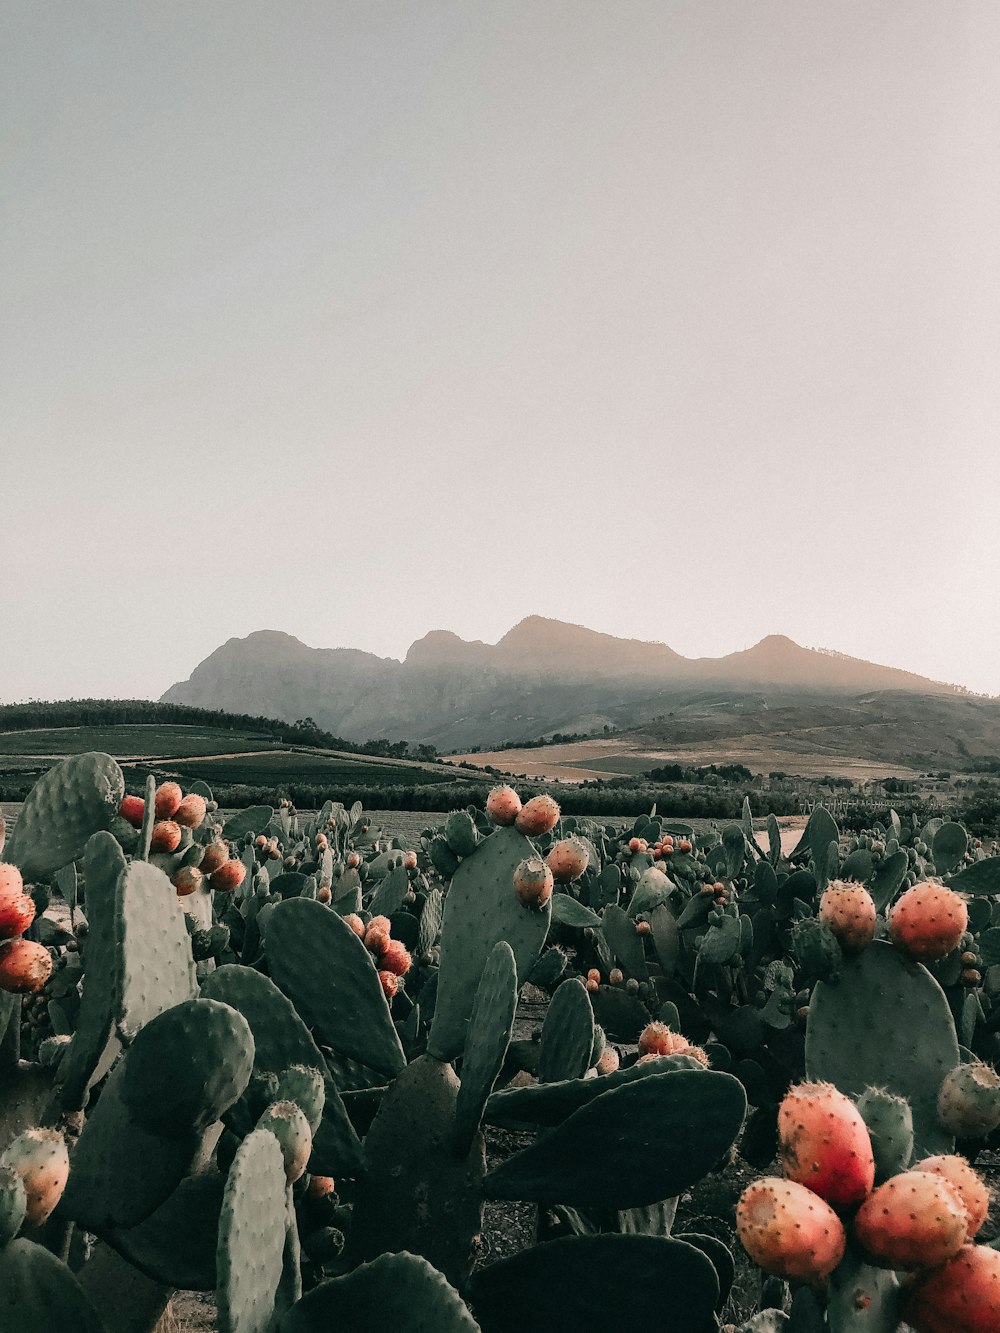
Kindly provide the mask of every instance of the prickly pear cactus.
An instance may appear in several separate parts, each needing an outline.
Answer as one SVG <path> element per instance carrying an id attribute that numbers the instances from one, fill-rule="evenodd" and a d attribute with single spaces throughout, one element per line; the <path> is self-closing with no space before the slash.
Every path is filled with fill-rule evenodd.
<path id="1" fill-rule="evenodd" d="M 92 752 L 74 756 L 55 765 L 37 781 L 27 798 L 15 827 L 4 848 L 3 859 L 18 866 L 26 881 L 44 877 L 83 855 L 87 841 L 94 832 L 107 829 L 117 813 L 124 791 L 124 780 L 119 764 L 107 754 Z"/>

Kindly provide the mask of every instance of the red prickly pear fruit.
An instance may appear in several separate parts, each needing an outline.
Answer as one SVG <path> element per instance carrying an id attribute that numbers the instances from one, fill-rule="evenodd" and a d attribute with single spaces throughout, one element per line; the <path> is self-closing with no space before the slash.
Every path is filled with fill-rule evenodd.
<path id="1" fill-rule="evenodd" d="M 203 872 L 199 868 L 188 866 L 183 866 L 176 871 L 171 880 L 179 897 L 188 896 L 201 887 L 204 880 Z"/>
<path id="2" fill-rule="evenodd" d="M 530 837 L 539 836 L 553 829 L 560 818 L 560 807 L 550 795 L 544 794 L 532 798 L 516 813 L 515 825 L 520 832 Z"/>
<path id="3" fill-rule="evenodd" d="M 609 982 L 613 985 L 621 985 L 624 980 L 624 975 L 621 969 L 617 968 L 612 968 L 609 974 Z"/>
<path id="4" fill-rule="evenodd" d="M 486 804 L 486 813 L 491 822 L 498 826 L 508 826 L 514 823 L 517 816 L 522 807 L 521 801 L 514 789 L 507 785 L 500 785 L 493 788 L 488 796 Z"/>
<path id="5" fill-rule="evenodd" d="M 513 884 L 516 897 L 520 905 L 537 910 L 544 909 L 551 899 L 553 888 L 553 878 L 551 870 L 541 858 L 536 856 L 528 858 L 521 862 L 516 869 L 513 876 Z"/>
<path id="6" fill-rule="evenodd" d="M 17 937 L 0 944 L 0 990 L 18 993 L 32 993 L 40 991 L 50 977 L 53 967 L 52 958 L 47 949 L 40 944 Z"/>
<path id="7" fill-rule="evenodd" d="M 986 1245 L 966 1245 L 947 1263 L 928 1274 L 903 1293 L 900 1315 L 916 1333 L 995 1333 L 1000 1327 L 1000 1252 Z"/>
<path id="8" fill-rule="evenodd" d="M 599 983 L 601 979 L 601 974 L 599 970 L 600 969 L 592 968 L 588 970 L 586 979 L 595 981 Z"/>
<path id="9" fill-rule="evenodd" d="M 387 970 L 380 970 L 378 974 L 383 990 L 387 999 L 391 1000 L 397 993 L 399 985 L 398 977 L 393 973 Z"/>
<path id="10" fill-rule="evenodd" d="M 588 977 L 585 983 L 585 987 L 588 992 L 595 993 L 600 990 L 600 982 Z"/>
<path id="11" fill-rule="evenodd" d="M 640 1055 L 653 1055 L 658 1056 L 685 1053 L 689 1043 L 683 1035 L 672 1031 L 667 1024 L 660 1022 L 651 1022 L 641 1032 L 638 1039 L 638 1051 Z"/>
<path id="12" fill-rule="evenodd" d="M 268 839 L 262 834 L 255 836 L 254 843 L 255 848 L 262 849 L 266 848 L 268 844 Z"/>
<path id="13" fill-rule="evenodd" d="M 166 782 L 157 787 L 155 794 L 154 807 L 154 813 L 157 819 L 171 819 L 181 803 L 183 796 L 181 787 L 175 782 Z"/>
<path id="14" fill-rule="evenodd" d="M 391 922 L 389 918 L 383 915 L 376 915 L 371 918 L 368 924 L 368 930 L 377 930 L 384 931 L 386 935 L 391 935 Z"/>
<path id="15" fill-rule="evenodd" d="M 830 1083 L 804 1083 L 789 1090 L 780 1106 L 778 1113 L 779 1154 L 786 1177 L 805 1186 L 838 1209 L 862 1202 L 870 1193 L 874 1184 L 875 1164 L 871 1142 L 865 1122 L 855 1104 Z"/>
<path id="16" fill-rule="evenodd" d="M 346 856 L 346 863 L 348 868 L 355 869 L 359 867 L 361 863 L 361 857 L 358 852 L 352 851 Z"/>
<path id="17" fill-rule="evenodd" d="M 33 899 L 24 890 L 23 881 L 20 872 L 14 865 L 0 864 L 0 940 L 20 936 L 32 924 L 36 910 Z"/>
<path id="18" fill-rule="evenodd" d="M 200 826 L 206 817 L 207 807 L 205 799 L 197 794 L 188 794 L 180 803 L 172 816 L 174 821 L 181 826 L 194 829 Z"/>
<path id="19" fill-rule="evenodd" d="M 943 1127 L 960 1139 L 973 1139 L 985 1137 L 1000 1125 L 1000 1078 L 992 1067 L 980 1062 L 959 1064 L 945 1076 L 939 1089 L 937 1101 L 937 1116 Z"/>
<path id="20" fill-rule="evenodd" d="M 69 1157 L 65 1141 L 61 1133 L 52 1129 L 32 1128 L 25 1131 L 12 1141 L 0 1158 L 0 1166 L 10 1167 L 20 1176 L 26 1195 L 25 1221 L 31 1225 L 39 1225 L 48 1219 L 62 1196 L 69 1174 Z"/>
<path id="21" fill-rule="evenodd" d="M 546 859 L 555 881 L 561 883 L 569 883 L 580 878 L 586 871 L 589 859 L 588 850 L 580 839 L 573 837 L 555 842 Z"/>
<path id="22" fill-rule="evenodd" d="M 216 839 L 205 846 L 199 866 L 203 873 L 209 875 L 227 862 L 229 858 L 228 845 Z"/>
<path id="23" fill-rule="evenodd" d="M 846 1235 L 841 1220 L 826 1202 L 800 1184 L 779 1178 L 765 1177 L 752 1182 L 741 1195 L 736 1210 L 737 1234 L 748 1255 L 766 1272 L 774 1276 L 817 1283 L 823 1280 L 837 1267 L 845 1251 Z"/>
<path id="24" fill-rule="evenodd" d="M 926 1158 L 914 1166 L 913 1170 L 931 1172 L 940 1176 L 953 1186 L 960 1196 L 965 1207 L 968 1218 L 966 1238 L 969 1242 L 977 1235 L 988 1215 L 990 1204 L 990 1191 L 982 1179 L 973 1169 L 965 1158 L 956 1154 L 946 1154 Z"/>
<path id="25" fill-rule="evenodd" d="M 965 1243 L 969 1216 L 958 1190 L 941 1177 L 931 1172 L 911 1170 L 896 1175 L 877 1188 L 862 1205 L 855 1218 L 854 1229 L 857 1240 L 874 1264 L 898 1270 L 937 1267 L 954 1257 Z"/>
<path id="26" fill-rule="evenodd" d="M 408 870 L 413 870 L 417 868 L 418 860 L 416 851 L 410 850 L 404 855 L 403 864 L 404 868 Z"/>
<path id="27" fill-rule="evenodd" d="M 956 893 L 940 884 L 928 881 L 914 885 L 896 901 L 889 918 L 889 928 L 893 944 L 918 959 L 937 959 L 945 956 L 958 946 L 968 927 L 968 911 L 964 900 Z"/>
<path id="28" fill-rule="evenodd" d="M 229 859 L 212 872 L 210 879 L 211 888 L 217 892 L 232 892 L 243 883 L 246 873 L 246 868 L 241 861 Z"/>
<path id="29" fill-rule="evenodd" d="M 377 958 L 381 957 L 388 947 L 390 942 L 390 937 L 386 931 L 378 927 L 373 928 L 369 926 L 365 932 L 364 941 L 365 945 Z"/>
<path id="30" fill-rule="evenodd" d="M 819 920 L 828 926 L 846 952 L 860 952 L 870 944 L 875 936 L 877 920 L 877 908 L 872 898 L 863 885 L 834 880 L 828 886 L 821 897 L 819 907 Z"/>
<path id="31" fill-rule="evenodd" d="M 359 915 L 352 913 L 347 915 L 343 918 L 344 922 L 352 929 L 357 936 L 363 940 L 365 936 L 366 930 L 365 924 Z"/>
<path id="32" fill-rule="evenodd" d="M 330 886 L 322 885 L 317 892 L 317 900 L 324 904 L 329 904 L 332 900 L 332 892 Z"/>
<path id="33" fill-rule="evenodd" d="M 306 1189 L 307 1196 L 313 1199 L 323 1198 L 335 1193 L 335 1181 L 333 1177 L 314 1175 L 310 1175 Z"/>
<path id="34" fill-rule="evenodd" d="M 389 938 L 386 947 L 382 952 L 380 960 L 381 969 L 392 973 L 398 976 L 403 976 L 409 971 L 411 964 L 411 956 L 401 941 Z"/>
<path id="35" fill-rule="evenodd" d="M 151 835 L 150 850 L 155 853 L 171 853 L 177 850 L 181 840 L 182 835 L 180 826 L 172 820 L 164 820 L 154 824 Z"/>
<path id="36" fill-rule="evenodd" d="M 121 801 L 118 814 L 135 828 L 141 828 L 144 819 L 145 803 L 143 799 L 137 796 L 125 795 Z"/>

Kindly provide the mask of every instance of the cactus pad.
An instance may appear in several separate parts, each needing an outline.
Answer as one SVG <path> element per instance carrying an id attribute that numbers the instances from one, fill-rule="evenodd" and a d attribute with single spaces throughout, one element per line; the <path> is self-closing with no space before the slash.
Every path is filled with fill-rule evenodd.
<path id="1" fill-rule="evenodd" d="M 595 1031 L 593 1011 L 587 990 L 580 978 L 570 978 L 559 985 L 554 994 L 543 1024 L 539 1057 L 538 1078 L 543 1083 L 581 1078 L 590 1065 Z"/>
<path id="2" fill-rule="evenodd" d="M 578 1333 L 582 1329 L 669 1328 L 670 1333 L 704 1333 L 715 1326 L 714 1313 L 720 1290 L 714 1265 L 700 1250 L 682 1241 L 663 1237 L 607 1234 L 598 1236 L 568 1237 L 534 1247 L 476 1272 L 470 1287 L 470 1299 L 484 1333 L 522 1333 L 526 1329 L 544 1328 L 547 1333 Z"/>
<path id="3" fill-rule="evenodd" d="M 530 840 L 510 826 L 498 829 L 478 845 L 455 872 L 446 898 L 442 930 L 440 969 L 435 1009 L 427 1050 L 439 1060 L 451 1060 L 461 1053 L 465 1043 L 468 1019 L 480 979 L 496 941 L 505 939 L 514 953 L 519 985 L 526 979 L 543 946 L 550 922 L 551 901 L 540 911 L 520 905 L 515 895 L 512 878 L 520 862 L 534 854 Z"/>
<path id="4" fill-rule="evenodd" d="M 24 1238 L 13 1241 L 0 1251 L 0 1328 L 18 1333 L 52 1333 L 56 1330 L 71 1330 L 75 1333 L 105 1333 L 104 1325 L 70 1269 L 45 1248 Z"/>
<path id="5" fill-rule="evenodd" d="M 404 1252 L 383 1255 L 369 1263 L 361 1265 L 348 1275 L 323 1282 L 287 1313 L 279 1326 L 279 1333 L 321 1333 L 334 1328 L 350 1329 L 355 1333 L 383 1333 L 387 1328 L 399 1333 L 478 1333 L 479 1328 L 462 1299 L 441 1273 L 421 1257 Z"/>
<path id="6" fill-rule="evenodd" d="M 91 752 L 73 756 L 53 766 L 33 786 L 24 804 L 16 825 L 6 844 L 3 859 L 18 866 L 26 881 L 43 878 L 83 855 L 87 841 L 94 832 L 107 829 L 117 813 L 124 791 L 124 780 L 119 764 L 107 754 Z"/>
<path id="7" fill-rule="evenodd" d="M 118 1032 L 124 1041 L 130 1041 L 143 1025 L 165 1010 L 198 994 L 189 936 L 174 888 L 165 874 L 146 862 L 133 861 L 117 879 L 114 914 L 115 946 L 115 1003 Z"/>
<path id="8" fill-rule="evenodd" d="M 104 1239 L 127 1261 L 154 1280 L 170 1287 L 198 1291 L 213 1291 L 217 1284 L 215 1247 L 225 1182 L 225 1176 L 214 1171 L 184 1179 L 170 1197 L 143 1222 L 130 1229 L 117 1228 L 106 1233 Z"/>
<path id="9" fill-rule="evenodd" d="M 456 1106 L 455 1152 L 463 1158 L 469 1151 L 482 1120 L 483 1111 L 504 1062 L 512 1031 L 517 1002 L 517 976 L 513 953 L 506 941 L 499 941 L 491 953 L 476 993 L 471 1016 Z"/>
<path id="10" fill-rule="evenodd" d="M 637 1080 L 603 1093 L 525 1149 L 505 1161 L 486 1177 L 486 1196 L 589 1207 L 633 1208 L 658 1202 L 681 1193 L 714 1166 L 733 1143 L 743 1123 L 747 1102 L 741 1083 L 726 1073 L 686 1070 Z"/>
<path id="11" fill-rule="evenodd" d="M 227 1177 L 219 1220 L 216 1260 L 218 1287 L 219 1333 L 267 1333 L 273 1316 L 275 1299 L 282 1276 L 286 1231 L 286 1182 L 281 1150 L 272 1133 L 255 1129 L 239 1147 Z"/>
<path id="12" fill-rule="evenodd" d="M 405 1065 L 405 1058 L 371 954 L 346 922 L 313 899 L 289 899 L 275 907 L 266 929 L 266 951 L 272 977 L 292 1001 L 302 1018 L 334 1049 L 393 1076 Z"/>

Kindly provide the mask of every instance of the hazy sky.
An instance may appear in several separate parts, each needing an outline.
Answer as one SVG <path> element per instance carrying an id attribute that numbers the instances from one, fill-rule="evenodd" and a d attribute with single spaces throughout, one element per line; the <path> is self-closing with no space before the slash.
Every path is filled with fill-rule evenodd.
<path id="1" fill-rule="evenodd" d="M 158 694 L 227 638 L 269 626 L 319 646 L 353 646 L 396 657 L 431 627 L 493 641 L 527 613 L 547 614 L 620 635 L 662 640 L 686 655 L 721 655 L 775 632 L 1000 694 L 1000 4 L 933 0 L 648 0 L 191 0 L 7 0 L 0 10 L 2 201 L 0 379 L 0 698 Z"/>

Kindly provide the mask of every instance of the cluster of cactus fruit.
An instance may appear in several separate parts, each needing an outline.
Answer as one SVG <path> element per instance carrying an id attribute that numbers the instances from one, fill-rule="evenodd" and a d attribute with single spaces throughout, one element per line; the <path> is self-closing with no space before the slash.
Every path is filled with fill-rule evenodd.
<path id="1" fill-rule="evenodd" d="M 623 1055 L 609 1042 L 583 980 L 567 974 L 553 992 L 538 1042 L 511 1041 L 521 987 L 550 954 L 565 963 L 569 953 L 546 947 L 559 903 L 574 901 L 596 851 L 584 836 L 558 836 L 559 808 L 546 796 L 522 804 L 509 788 L 494 793 L 487 811 L 459 811 L 412 850 L 382 837 L 361 810 L 331 803 L 307 819 L 288 806 L 255 808 L 222 820 L 207 789 L 149 782 L 144 797 L 126 796 L 120 769 L 109 756 L 90 754 L 59 763 L 31 791 L 2 855 L 7 951 L 33 944 L 40 970 L 7 968 L 0 998 L 0 1326 L 109 1332 L 155 1327 L 173 1288 L 215 1291 L 221 1333 L 306 1333 L 328 1327 L 469 1330 L 577 1329 L 582 1322 L 650 1324 L 670 1291 L 679 1331 L 718 1328 L 733 1261 L 717 1240 L 673 1230 L 677 1198 L 729 1154 L 744 1124 L 748 1099 L 739 1078 L 704 1064 L 688 1043 L 653 1023 L 641 1049 Z M 504 1260 L 483 1263 L 476 1252 L 487 1200 L 523 1200 L 538 1206 L 539 1242 Z M 528 1133 L 527 1144 L 487 1171 L 483 1131 L 492 1124 Z M 69 921 L 38 910 L 46 892 L 61 893 Z M 43 1006 L 53 1035 L 33 1020 Z"/>

